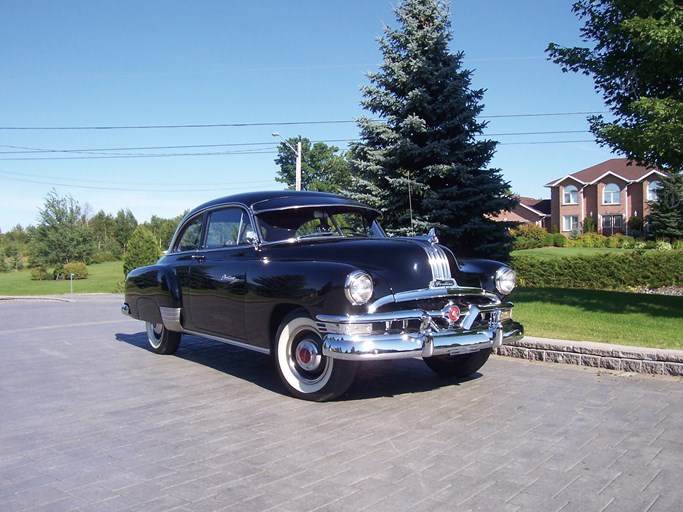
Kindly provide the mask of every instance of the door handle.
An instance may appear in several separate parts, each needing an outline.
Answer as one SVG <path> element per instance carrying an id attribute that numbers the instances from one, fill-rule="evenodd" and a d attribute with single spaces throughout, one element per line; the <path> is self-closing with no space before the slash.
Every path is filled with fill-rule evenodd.
<path id="1" fill-rule="evenodd" d="M 193 261 L 200 262 L 200 263 L 205 261 L 205 256 L 203 255 L 192 255 L 191 258 Z"/>

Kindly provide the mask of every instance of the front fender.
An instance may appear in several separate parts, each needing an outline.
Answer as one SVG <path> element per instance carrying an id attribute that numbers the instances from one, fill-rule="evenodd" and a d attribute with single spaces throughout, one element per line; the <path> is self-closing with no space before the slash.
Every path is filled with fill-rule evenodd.
<path id="1" fill-rule="evenodd" d="M 496 273 L 504 264 L 494 260 L 470 258 L 458 258 L 458 270 L 457 281 L 460 285 L 480 287 L 499 296 L 503 301 L 504 297 L 496 290 Z"/>

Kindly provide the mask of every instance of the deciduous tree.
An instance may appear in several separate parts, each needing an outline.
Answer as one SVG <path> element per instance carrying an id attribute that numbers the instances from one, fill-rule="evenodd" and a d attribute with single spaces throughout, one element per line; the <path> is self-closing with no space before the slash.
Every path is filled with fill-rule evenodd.
<path id="1" fill-rule="evenodd" d="M 339 152 L 339 148 L 335 146 L 330 146 L 322 142 L 311 143 L 309 139 L 300 136 L 287 140 L 292 147 L 296 148 L 299 141 L 302 145 L 302 190 L 333 192 L 337 193 L 348 188 L 350 182 L 349 167 L 348 162 L 344 154 Z M 287 185 L 291 189 L 295 189 L 296 175 L 296 155 L 288 145 L 283 142 L 279 145 L 277 157 L 274 162 L 280 166 L 276 180 Z"/>
<path id="2" fill-rule="evenodd" d="M 95 247 L 93 234 L 83 214 L 79 203 L 70 196 L 60 197 L 54 189 L 45 198 L 44 206 L 39 215 L 40 223 L 30 233 L 30 247 L 33 263 L 44 265 L 62 265 L 74 260 L 90 263 Z"/>
<path id="3" fill-rule="evenodd" d="M 683 167 L 683 2 L 679 0 L 581 0 L 573 3 L 573 11 L 585 22 L 580 34 L 587 46 L 565 47 L 551 42 L 547 50 L 551 59 L 562 66 L 563 72 L 571 71 L 591 76 L 611 113 L 611 119 L 605 119 L 602 115 L 589 118 L 590 128 L 599 142 L 640 163 L 656 167 L 669 172 L 680 172 Z"/>

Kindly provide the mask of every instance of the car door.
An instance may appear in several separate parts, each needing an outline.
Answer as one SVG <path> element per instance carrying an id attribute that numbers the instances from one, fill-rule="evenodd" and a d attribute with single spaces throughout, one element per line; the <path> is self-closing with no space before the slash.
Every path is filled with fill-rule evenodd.
<path id="1" fill-rule="evenodd" d="M 254 256 L 254 247 L 246 241 L 246 232 L 252 228 L 248 214 L 242 207 L 223 207 L 207 213 L 204 241 L 200 250 L 194 255 L 189 275 L 189 286 L 184 292 L 184 299 L 189 306 L 186 311 L 191 328 L 199 332 L 239 341 L 246 341 L 244 313 L 244 302 L 247 290 L 246 281 L 247 261 Z"/>

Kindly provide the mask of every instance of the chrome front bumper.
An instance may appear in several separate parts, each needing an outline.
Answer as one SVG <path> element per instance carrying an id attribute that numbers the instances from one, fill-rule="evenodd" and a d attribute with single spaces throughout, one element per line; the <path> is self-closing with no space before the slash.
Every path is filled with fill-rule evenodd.
<path id="1" fill-rule="evenodd" d="M 340 317 L 319 314 L 317 321 L 323 335 L 323 354 L 328 357 L 349 360 L 378 360 L 429 357 L 443 355 L 457 355 L 492 348 L 496 348 L 506 343 L 520 340 L 523 336 L 523 326 L 509 318 L 510 307 L 482 308 L 472 306 L 464 320 L 452 329 L 440 330 L 431 322 L 432 316 L 429 312 L 418 310 Z M 416 320 L 422 321 L 419 332 L 403 333 L 395 334 L 363 332 L 364 326 L 370 326 L 374 323 Z M 482 312 L 487 312 L 492 320 L 486 325 L 474 328 L 473 324 Z"/>

